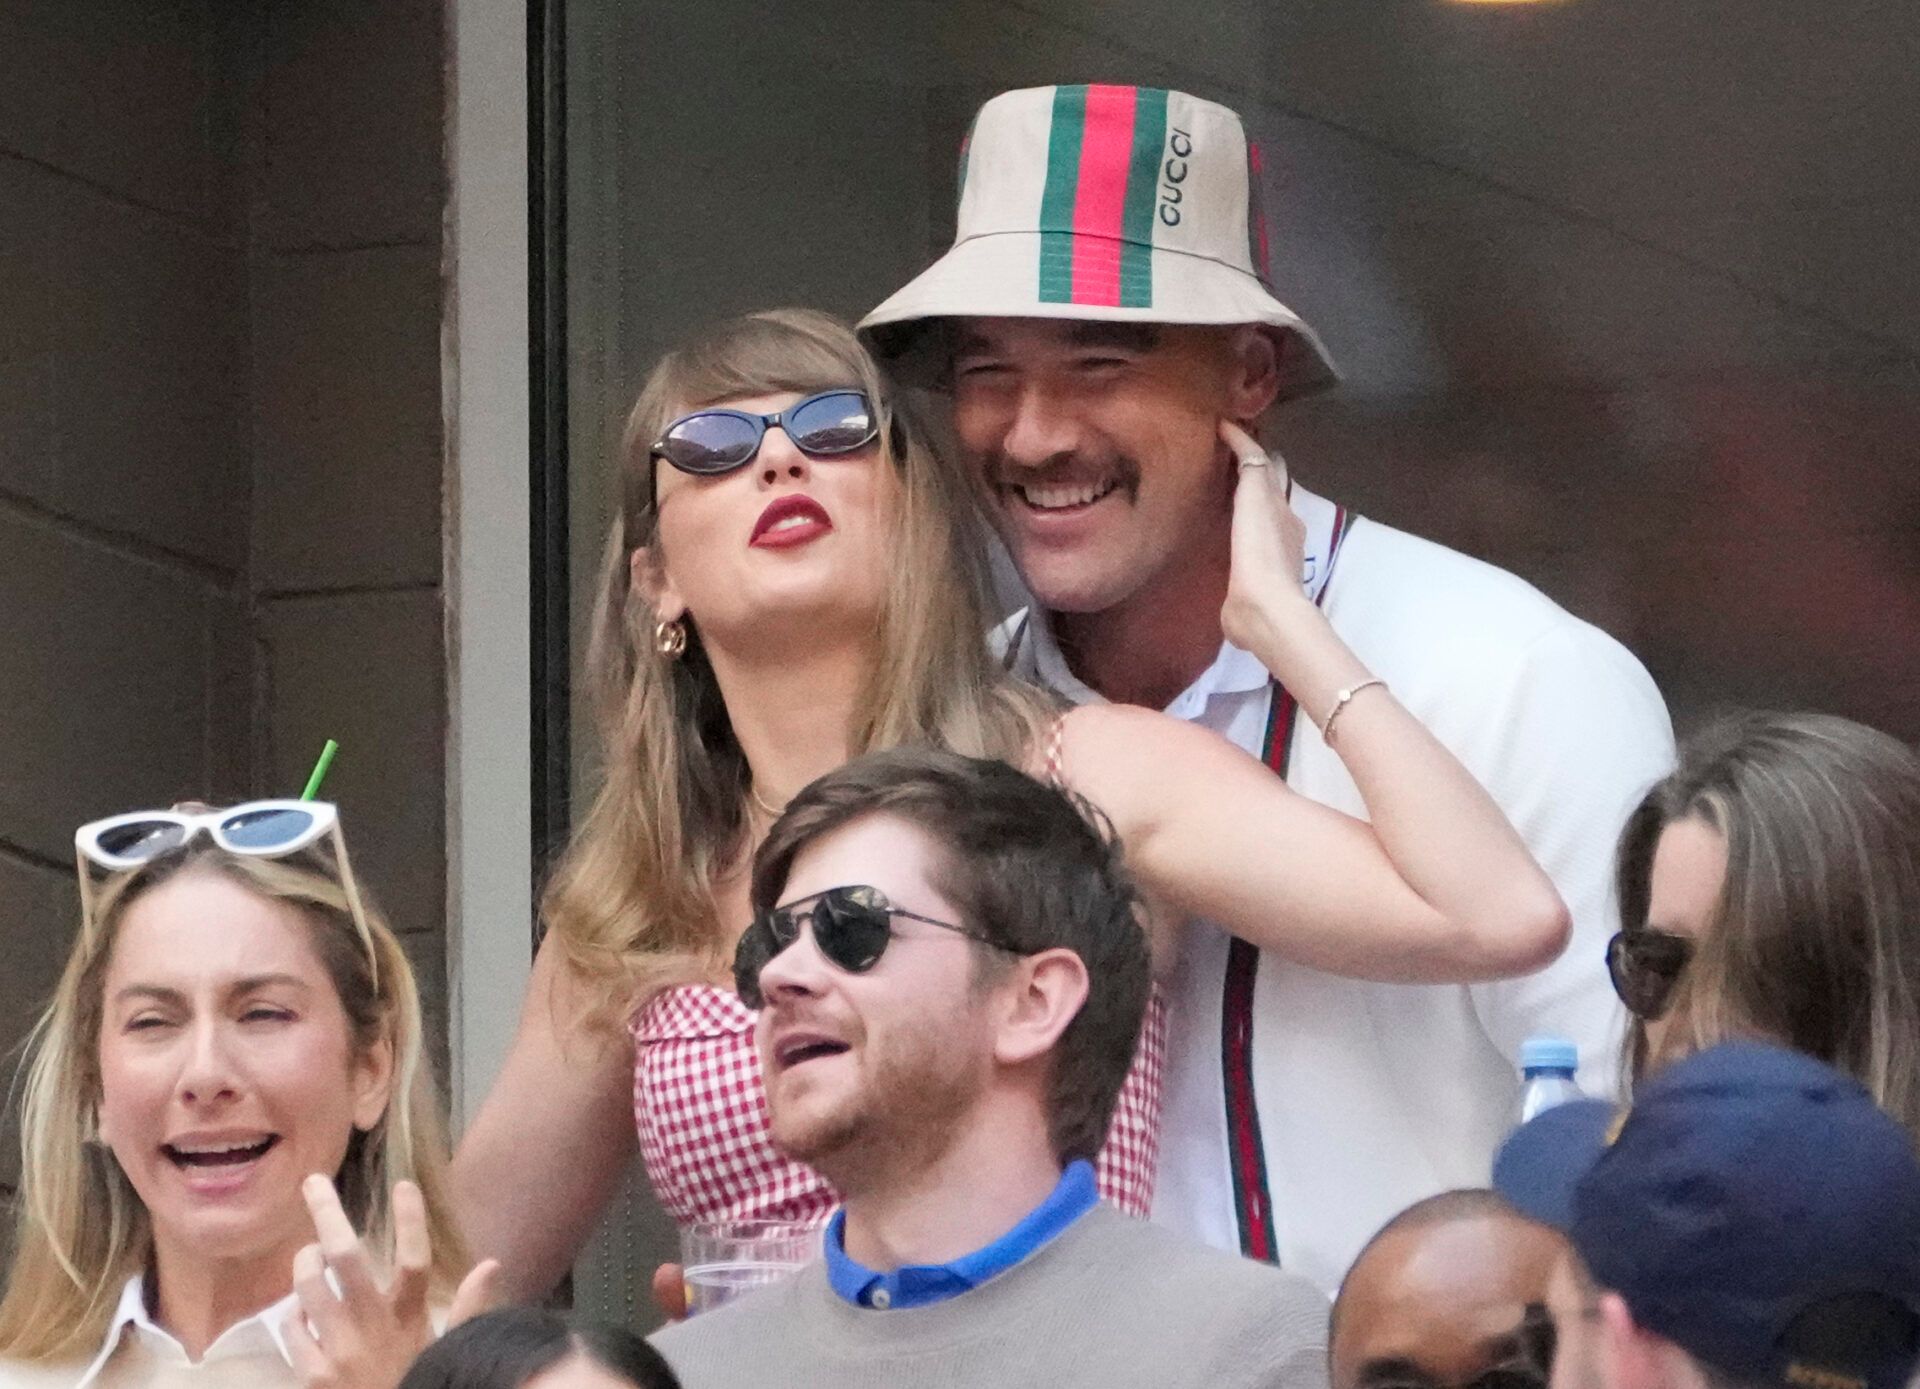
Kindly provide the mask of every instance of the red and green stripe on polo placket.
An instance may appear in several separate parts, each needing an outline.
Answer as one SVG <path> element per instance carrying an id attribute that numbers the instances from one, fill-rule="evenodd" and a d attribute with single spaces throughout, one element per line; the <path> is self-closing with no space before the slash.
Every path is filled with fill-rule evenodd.
<path id="1" fill-rule="evenodd" d="M 1167 91 L 1109 84 L 1056 87 L 1040 216 L 1041 237 L 1037 296 L 1040 302 L 1147 308 L 1153 307 L 1153 240 L 1158 180 L 1167 132 Z"/>
<path id="2" fill-rule="evenodd" d="M 1275 1216 L 1255 1088 L 1253 1047 L 1255 990 L 1260 951 L 1243 939 L 1230 940 L 1222 1009 L 1222 1056 L 1229 1157 L 1241 1250 L 1246 1257 L 1271 1264 L 1281 1263 Z M 1269 715 L 1262 746 L 1262 760 L 1284 781 L 1288 775 L 1299 705 L 1276 678 L 1271 684 Z M 1336 508 L 1328 538 L 1326 563 L 1313 601 L 1323 607 L 1340 551 L 1354 517 L 1343 508 Z"/>

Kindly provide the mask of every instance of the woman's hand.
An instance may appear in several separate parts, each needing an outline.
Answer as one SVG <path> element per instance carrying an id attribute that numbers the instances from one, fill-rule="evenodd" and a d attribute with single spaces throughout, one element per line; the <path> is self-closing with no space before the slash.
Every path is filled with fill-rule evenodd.
<path id="1" fill-rule="evenodd" d="M 683 1266 L 678 1263 L 664 1263 L 656 1268 L 651 1281 L 651 1291 L 656 1306 L 669 1321 L 684 1321 L 688 1315 L 687 1297 Z"/>
<path id="2" fill-rule="evenodd" d="M 1317 724 L 1361 689 L 1370 691 L 1338 723 L 1338 743 L 1325 743 L 1340 759 L 1365 805 L 1369 824 L 1297 795 L 1264 765 L 1213 735 L 1138 709 L 1094 705 L 1074 710 L 1064 727 L 1074 786 L 1109 814 L 1125 845 L 1129 866 L 1149 897 L 1172 917 L 1214 920 L 1239 937 L 1320 971 L 1392 982 L 1468 982 L 1531 972 L 1555 959 L 1567 940 L 1567 908 L 1500 809 L 1456 757 L 1383 687 L 1301 587 L 1305 531 L 1286 501 L 1284 474 L 1244 431 L 1224 423 L 1219 433 L 1241 461 L 1232 526 L 1231 574 L 1221 622 L 1227 638 L 1259 660 Z"/>
<path id="3" fill-rule="evenodd" d="M 1306 528 L 1287 502 L 1287 466 L 1277 454 L 1270 457 L 1248 433 L 1232 422 L 1223 420 L 1218 431 L 1239 462 L 1231 532 L 1231 563 L 1228 591 L 1221 615 L 1223 634 L 1237 647 L 1259 654 L 1267 650 L 1284 614 L 1296 608 L 1312 609 L 1302 590 Z"/>
<path id="4" fill-rule="evenodd" d="M 329 1179 L 313 1174 L 301 1187 L 320 1240 L 301 1249 L 294 1260 L 294 1285 L 301 1312 L 286 1321 L 285 1340 L 294 1368 L 307 1389 L 392 1389 L 435 1334 L 428 1303 L 432 1255 L 423 1196 L 410 1181 L 396 1184 L 392 1199 L 396 1262 L 391 1279 L 382 1287 L 363 1242 L 353 1228 Z M 485 1260 L 460 1283 L 447 1323 L 454 1326 L 496 1304 L 497 1261 Z"/>

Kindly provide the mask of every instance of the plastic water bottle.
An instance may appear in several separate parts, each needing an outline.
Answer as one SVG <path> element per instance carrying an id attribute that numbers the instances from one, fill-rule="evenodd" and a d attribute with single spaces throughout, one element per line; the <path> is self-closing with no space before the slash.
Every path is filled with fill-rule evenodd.
<path id="1" fill-rule="evenodd" d="M 1555 1037 L 1534 1037 L 1523 1042 L 1520 1058 L 1522 1084 L 1515 1115 L 1515 1126 L 1524 1124 L 1545 1110 L 1585 1097 L 1575 1080 L 1579 1052 L 1573 1041 Z"/>

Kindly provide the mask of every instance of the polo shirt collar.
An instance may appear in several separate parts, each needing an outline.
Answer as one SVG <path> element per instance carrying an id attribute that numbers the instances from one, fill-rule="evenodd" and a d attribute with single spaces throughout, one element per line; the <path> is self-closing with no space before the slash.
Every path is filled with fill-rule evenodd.
<path id="1" fill-rule="evenodd" d="M 1184 718 L 1196 717 L 1212 696 L 1247 693 L 1266 688 L 1272 677 L 1256 656 L 1224 640 L 1214 660 L 1200 676 L 1169 705 L 1166 712 Z M 1077 705 L 1107 702 L 1072 672 L 1051 629 L 1050 614 L 1035 604 L 1011 624 L 1017 639 L 1029 644 L 1036 681 Z M 1307 530 L 1303 586 L 1316 601 L 1330 576 L 1335 504 L 1291 482 L 1287 500 Z"/>
<path id="2" fill-rule="evenodd" d="M 1217 694 L 1243 693 L 1266 688 L 1272 677 L 1257 657 L 1224 639 L 1214 660 L 1167 709 L 1185 718 L 1194 712 L 1183 706 L 1200 704 Z M 1026 639 L 1031 645 L 1036 681 L 1076 705 L 1107 703 L 1105 699 L 1072 672 L 1051 628 L 1050 613 L 1034 606 L 1026 614 Z"/>
<path id="3" fill-rule="evenodd" d="M 91 1389 L 128 1333 L 145 1340 L 150 1352 L 175 1365 L 193 1364 L 176 1338 L 154 1321 L 148 1311 L 143 1276 L 136 1273 L 125 1285 L 100 1351 L 77 1382 L 74 1389 Z M 209 1347 L 201 1362 L 259 1354 L 269 1347 L 291 1366 L 291 1357 L 286 1347 L 284 1322 L 296 1310 L 297 1296 L 293 1294 L 222 1331 Z"/>
<path id="4" fill-rule="evenodd" d="M 868 1269 L 846 1253 L 844 1242 L 845 1210 L 834 1213 L 823 1241 L 826 1276 L 835 1293 L 854 1306 L 876 1310 L 900 1310 L 929 1305 L 955 1297 L 1010 1269 L 1060 1235 L 1099 1202 L 1094 1167 L 1082 1159 L 1069 1164 L 1050 1195 L 1005 1234 L 984 1247 L 944 1264 L 907 1265 L 889 1274 Z"/>

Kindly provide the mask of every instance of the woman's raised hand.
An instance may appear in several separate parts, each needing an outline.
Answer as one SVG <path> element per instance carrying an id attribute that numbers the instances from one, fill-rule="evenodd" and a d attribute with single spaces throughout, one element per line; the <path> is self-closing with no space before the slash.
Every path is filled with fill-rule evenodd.
<path id="1" fill-rule="evenodd" d="M 1218 432 L 1239 463 L 1231 531 L 1231 564 L 1228 590 L 1221 615 L 1223 633 L 1234 645 L 1257 654 L 1269 648 L 1279 616 L 1304 597 L 1302 582 L 1305 546 L 1305 527 L 1288 503 L 1286 464 L 1277 454 L 1270 456 L 1243 428 L 1223 419 Z"/>
<path id="2" fill-rule="evenodd" d="M 432 1257 L 424 1200 L 414 1183 L 398 1182 L 392 1196 L 395 1249 L 394 1270 L 383 1285 L 330 1180 L 315 1174 L 304 1181 L 302 1190 L 319 1239 L 295 1255 L 293 1275 L 300 1312 L 285 1323 L 286 1348 L 303 1385 L 311 1389 L 394 1389 L 417 1354 L 433 1339 L 435 1332 L 428 1303 Z M 499 1262 L 486 1259 L 469 1272 L 457 1291 L 446 1322 L 449 1328 L 496 1305 Z"/>

